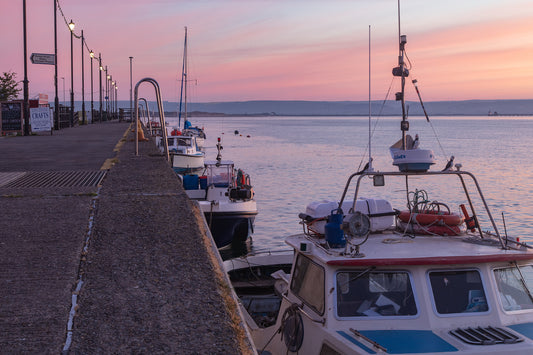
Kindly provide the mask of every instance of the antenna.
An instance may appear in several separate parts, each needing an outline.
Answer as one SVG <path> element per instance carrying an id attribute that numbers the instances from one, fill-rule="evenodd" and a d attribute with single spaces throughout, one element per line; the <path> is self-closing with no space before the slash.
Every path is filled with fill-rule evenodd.
<path id="1" fill-rule="evenodd" d="M 369 65 L 368 63 L 369 71 L 369 76 L 368 74 L 369 81 L 368 85 L 369 85 L 368 91 L 369 99 L 369 122 L 368 120 L 369 128 L 369 154 L 368 167 L 367 171 L 373 171 L 372 165 L 371 144 L 371 118 L 372 114 L 371 109 L 371 27 L 369 24 L 369 31 L 368 35 L 369 37 L 368 41 L 369 41 L 368 45 L 369 51 Z"/>

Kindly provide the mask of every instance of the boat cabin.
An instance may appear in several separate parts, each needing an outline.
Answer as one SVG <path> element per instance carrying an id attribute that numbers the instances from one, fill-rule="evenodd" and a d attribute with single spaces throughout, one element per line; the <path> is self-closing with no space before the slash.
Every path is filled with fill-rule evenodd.
<path id="1" fill-rule="evenodd" d="M 169 153 L 193 154 L 194 154 L 198 151 L 196 143 L 195 137 L 191 136 L 185 136 L 168 136 L 167 138 Z"/>
<path id="2" fill-rule="evenodd" d="M 184 175 L 184 187 L 189 197 L 195 199 L 205 199 L 210 201 L 223 199 L 225 195 L 231 200 L 241 200 L 245 201 L 253 199 L 253 190 L 250 181 L 250 177 L 240 169 L 235 169 L 233 160 L 222 160 L 220 161 L 205 161 L 204 170 L 200 176 L 194 174 Z"/>

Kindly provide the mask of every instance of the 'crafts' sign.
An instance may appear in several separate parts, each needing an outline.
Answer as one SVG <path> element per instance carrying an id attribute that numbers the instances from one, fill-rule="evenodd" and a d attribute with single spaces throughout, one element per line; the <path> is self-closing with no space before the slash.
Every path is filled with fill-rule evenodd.
<path id="1" fill-rule="evenodd" d="M 37 108 L 31 108 L 30 110 L 31 128 L 32 132 L 44 132 L 52 130 L 52 118 L 51 109 L 48 107 L 41 107 Z"/>

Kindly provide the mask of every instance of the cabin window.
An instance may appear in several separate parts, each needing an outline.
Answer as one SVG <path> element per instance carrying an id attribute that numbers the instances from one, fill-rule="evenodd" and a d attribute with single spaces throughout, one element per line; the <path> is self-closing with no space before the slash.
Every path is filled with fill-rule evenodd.
<path id="1" fill-rule="evenodd" d="M 417 309 L 413 291 L 408 273 L 404 271 L 369 272 L 365 270 L 358 270 L 356 271 L 338 272 L 336 279 L 337 301 L 337 316 L 342 317 L 387 316 L 409 316 L 417 314 Z"/>
<path id="2" fill-rule="evenodd" d="M 433 294 L 433 298 L 436 309 L 439 314 L 452 314 L 457 313 L 480 312 L 488 311 L 488 307 L 484 290 L 480 274 L 478 270 L 454 270 L 450 271 L 437 271 L 429 272 L 429 278 Z"/>
<path id="3" fill-rule="evenodd" d="M 209 168 L 210 170 L 207 183 L 210 185 L 213 184 L 217 187 L 227 187 L 231 186 L 233 175 L 232 177 L 233 165 L 223 165 L 217 166 L 212 164 Z"/>
<path id="4" fill-rule="evenodd" d="M 324 269 L 307 257 L 301 254 L 299 254 L 295 264 L 291 284 L 291 290 L 310 307 L 318 313 L 322 315 L 324 311 L 324 282 L 325 278 L 324 273 Z"/>
<path id="5" fill-rule="evenodd" d="M 501 303 L 505 311 L 511 311 L 527 309 L 533 309 L 533 265 L 527 265 L 525 266 L 513 266 L 494 270 L 495 277 L 498 288 Z"/>

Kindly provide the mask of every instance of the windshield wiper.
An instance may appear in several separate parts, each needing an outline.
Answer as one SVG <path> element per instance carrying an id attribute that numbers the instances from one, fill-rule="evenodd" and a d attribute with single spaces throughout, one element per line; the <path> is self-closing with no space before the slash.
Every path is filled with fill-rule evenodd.
<path id="1" fill-rule="evenodd" d="M 524 278 L 519 266 L 518 265 L 516 261 L 513 261 L 514 265 L 518 272 L 520 277 L 520 280 L 528 295 L 532 303 L 533 303 L 533 296 Z"/>

